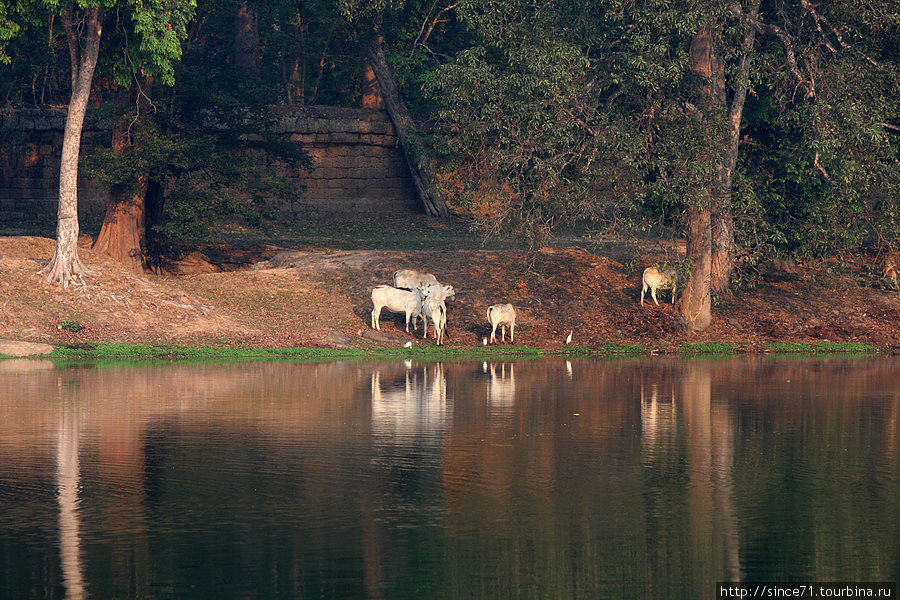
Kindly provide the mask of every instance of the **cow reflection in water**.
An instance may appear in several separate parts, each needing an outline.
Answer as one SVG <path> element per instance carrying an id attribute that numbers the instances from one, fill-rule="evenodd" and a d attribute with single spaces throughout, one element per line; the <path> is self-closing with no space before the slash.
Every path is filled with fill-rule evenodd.
<path id="1" fill-rule="evenodd" d="M 664 455 L 675 443 L 677 432 L 677 418 L 674 385 L 668 385 L 664 391 L 663 397 L 660 398 L 660 384 L 655 382 L 648 384 L 642 382 L 640 387 L 641 405 L 641 437 L 643 457 L 645 462 L 652 462 L 658 453 Z"/>
<path id="2" fill-rule="evenodd" d="M 515 403 L 516 384 L 515 380 L 514 365 L 511 363 L 501 363 L 498 369 L 498 365 L 492 363 L 484 369 L 489 373 L 489 381 L 487 389 L 487 403 L 493 409 L 504 409 L 513 407 Z"/>
<path id="3" fill-rule="evenodd" d="M 424 434 L 432 434 L 443 430 L 447 419 L 447 409 L 446 379 L 442 362 L 419 367 L 409 366 L 400 374 L 396 369 L 376 368 L 371 372 L 371 387 L 372 425 L 374 433 L 390 437 L 401 437 Z"/>

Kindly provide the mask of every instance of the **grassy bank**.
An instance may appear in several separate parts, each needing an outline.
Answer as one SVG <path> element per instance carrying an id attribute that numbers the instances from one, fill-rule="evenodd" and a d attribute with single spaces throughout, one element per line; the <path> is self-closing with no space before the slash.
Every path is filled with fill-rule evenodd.
<path id="1" fill-rule="evenodd" d="M 272 360 L 276 359 L 315 360 L 373 358 L 428 359 L 535 358 L 546 356 L 579 357 L 602 356 L 639 356 L 659 353 L 646 347 L 637 345 L 605 343 L 598 346 L 574 346 L 552 349 L 529 346 L 507 346 L 447 347 L 426 346 L 409 348 L 400 347 L 366 346 L 342 348 L 292 347 L 280 348 L 264 348 L 221 346 L 189 346 L 154 344 L 122 344 L 99 342 L 57 346 L 49 358 L 82 360 L 109 359 Z M 875 354 L 882 351 L 877 347 L 858 343 L 794 343 L 766 342 L 762 347 L 749 348 L 722 342 L 707 342 L 696 344 L 683 344 L 673 353 L 677 355 L 729 355 L 748 352 L 804 354 L 832 354 L 836 353 Z"/>
<path id="2" fill-rule="evenodd" d="M 848 342 L 833 343 L 829 342 L 763 342 L 761 346 L 744 347 L 728 342 L 715 342 L 689 343 L 682 344 L 677 350 L 677 354 L 704 355 L 726 355 L 747 352 L 785 354 L 874 354 L 881 353 L 882 349 L 872 345 L 860 343 Z"/>
<path id="3" fill-rule="evenodd" d="M 298 359 L 319 360 L 353 358 L 439 358 L 443 359 L 486 358 L 532 358 L 550 355 L 569 356 L 614 355 L 637 355 L 647 353 L 646 349 L 640 346 L 607 344 L 598 348 L 579 346 L 556 350 L 528 346 L 444 347 L 428 346 L 408 348 L 398 347 L 367 346 L 343 348 L 314 348 L 303 347 L 267 348 L 130 344 L 117 344 L 100 342 L 58 346 L 48 358 L 73 359 L 105 359 L 109 358 L 140 359 Z"/>

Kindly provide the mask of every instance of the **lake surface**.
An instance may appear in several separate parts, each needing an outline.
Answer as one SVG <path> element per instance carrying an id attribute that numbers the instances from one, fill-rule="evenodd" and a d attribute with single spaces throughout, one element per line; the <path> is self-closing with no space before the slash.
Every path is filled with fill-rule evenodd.
<path id="1" fill-rule="evenodd" d="M 898 574 L 898 409 L 900 405 L 900 357 L 806 359 L 757 357 L 720 360 L 694 359 L 383 362 L 191 364 L 180 363 L 55 365 L 47 361 L 0 361 L 0 598 L 341 598 L 428 599 L 711 598 L 719 580 L 894 581 Z"/>

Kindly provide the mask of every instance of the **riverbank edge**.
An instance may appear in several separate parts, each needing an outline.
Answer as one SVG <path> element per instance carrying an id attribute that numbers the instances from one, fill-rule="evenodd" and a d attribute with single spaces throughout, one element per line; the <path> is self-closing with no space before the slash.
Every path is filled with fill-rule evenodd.
<path id="1" fill-rule="evenodd" d="M 75 344 L 57 344 L 51 353 L 40 358 L 85 360 L 96 359 L 190 359 L 261 360 L 294 359 L 317 360 L 371 358 L 422 359 L 498 359 L 535 358 L 556 356 L 565 358 L 674 355 L 687 356 L 704 356 L 745 354 L 864 355 L 891 354 L 893 349 L 858 343 L 802 342 L 707 342 L 695 344 L 686 343 L 676 348 L 654 348 L 641 345 L 616 344 L 609 342 L 596 346 L 578 346 L 551 348 L 528 346 L 442 347 L 431 346 L 407 348 L 403 347 L 364 345 L 342 348 L 310 347 L 260 348 L 234 346 L 192 346 L 157 344 L 140 344 L 97 342 L 87 342 Z M 0 353 L 0 359 L 14 358 Z"/>

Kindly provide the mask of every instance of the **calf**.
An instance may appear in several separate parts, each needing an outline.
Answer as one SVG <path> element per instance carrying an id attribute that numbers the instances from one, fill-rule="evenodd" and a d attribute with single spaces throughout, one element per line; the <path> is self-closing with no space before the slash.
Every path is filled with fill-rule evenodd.
<path id="1" fill-rule="evenodd" d="M 492 327 L 490 339 L 490 343 L 496 343 L 495 333 L 498 326 L 501 326 L 502 341 L 505 342 L 506 327 L 509 326 L 511 337 L 511 342 L 514 342 L 514 332 L 516 316 L 515 310 L 512 304 L 497 304 L 489 306 L 487 310 L 487 317 Z"/>
<path id="2" fill-rule="evenodd" d="M 446 322 L 446 306 L 441 298 L 428 297 L 423 302 L 423 313 L 425 320 L 423 339 L 427 337 L 428 327 L 428 318 L 432 319 L 434 325 L 436 344 L 442 346 Z"/>
<path id="3" fill-rule="evenodd" d="M 415 289 L 421 292 L 424 298 L 434 298 L 445 304 L 445 311 L 446 309 L 446 300 L 453 300 L 455 297 L 455 291 L 451 285 L 431 284 L 429 285 L 420 287 Z M 419 314 L 418 317 L 425 321 L 427 327 L 427 319 L 423 314 Z M 415 329 L 418 320 L 415 317 L 413 321 Z"/>

